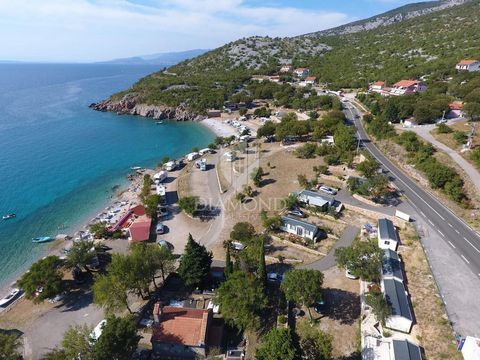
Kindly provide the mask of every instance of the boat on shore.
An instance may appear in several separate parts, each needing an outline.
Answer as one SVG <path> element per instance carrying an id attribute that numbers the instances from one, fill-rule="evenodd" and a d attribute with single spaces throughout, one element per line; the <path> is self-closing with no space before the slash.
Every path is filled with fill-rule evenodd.
<path id="1" fill-rule="evenodd" d="M 43 236 L 45 237 L 38 237 L 32 238 L 32 242 L 37 243 L 42 243 L 49 242 L 54 240 L 53 238 L 48 236 Z"/>
<path id="2" fill-rule="evenodd" d="M 7 214 L 3 216 L 2 215 L 2 220 L 7 220 L 12 219 L 16 217 L 16 214 L 14 213 L 9 213 L 11 214 Z"/>
<path id="3" fill-rule="evenodd" d="M 0 307 L 4 307 L 14 300 L 21 291 L 19 288 L 13 288 L 4 298 L 0 299 Z"/>
<path id="4" fill-rule="evenodd" d="M 163 121 L 156 121 L 156 125 L 160 125 L 163 124 Z"/>

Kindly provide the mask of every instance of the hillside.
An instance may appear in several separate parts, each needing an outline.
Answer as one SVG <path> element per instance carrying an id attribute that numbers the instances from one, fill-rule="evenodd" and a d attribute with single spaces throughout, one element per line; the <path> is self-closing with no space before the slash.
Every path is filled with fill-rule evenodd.
<path id="1" fill-rule="evenodd" d="M 209 108 L 221 107 L 223 102 L 239 91 L 253 74 L 274 74 L 282 63 L 290 63 L 296 66 L 305 66 L 311 68 L 311 74 L 332 88 L 351 87 L 366 87 L 369 82 L 376 80 L 396 81 L 402 78 L 409 78 L 427 75 L 430 81 L 441 80 L 456 73 L 453 65 L 461 58 L 480 58 L 480 18 L 480 0 L 465 1 L 459 0 L 414 4 L 391 11 L 390 16 L 401 16 L 403 20 L 392 24 L 354 33 L 326 36 L 324 32 L 291 38 L 252 37 L 233 42 L 191 60 L 184 61 L 163 72 L 155 73 L 142 79 L 126 91 L 113 95 L 111 99 L 98 105 L 96 109 L 160 117 L 194 118 Z M 429 13 L 413 17 L 412 11 Z M 448 8 L 439 10 L 442 6 Z"/>
<path id="2" fill-rule="evenodd" d="M 377 28 L 391 25 L 402 21 L 431 13 L 469 2 L 471 0 L 441 0 L 439 1 L 431 1 L 409 4 L 381 14 L 374 16 L 370 18 L 358 21 L 334 28 L 308 34 L 304 35 L 305 36 L 321 37 L 326 36 L 341 35 L 361 32 L 362 31 L 372 30 Z"/>

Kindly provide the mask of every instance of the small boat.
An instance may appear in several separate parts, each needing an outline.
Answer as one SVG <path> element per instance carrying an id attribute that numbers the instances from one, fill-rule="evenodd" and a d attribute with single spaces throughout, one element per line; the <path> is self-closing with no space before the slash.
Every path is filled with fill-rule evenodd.
<path id="1" fill-rule="evenodd" d="M 0 306 L 3 307 L 7 305 L 19 294 L 21 290 L 17 288 L 15 288 L 11 290 L 8 295 L 1 299 L 0 300 Z"/>
<path id="2" fill-rule="evenodd" d="M 160 125 L 163 124 L 163 121 L 156 121 L 156 125 Z"/>
<path id="3" fill-rule="evenodd" d="M 9 214 L 2 216 L 2 220 L 6 220 L 15 218 L 16 216 L 16 214 L 14 213 L 10 213 L 12 214 Z"/>
<path id="4" fill-rule="evenodd" d="M 45 237 L 38 237 L 32 238 L 32 242 L 37 243 L 42 243 L 49 242 L 54 240 L 53 238 L 48 236 L 43 236 Z"/>
<path id="5" fill-rule="evenodd" d="M 138 170 L 143 169 L 139 166 L 135 166 L 130 168 L 132 169 L 130 170 Z"/>

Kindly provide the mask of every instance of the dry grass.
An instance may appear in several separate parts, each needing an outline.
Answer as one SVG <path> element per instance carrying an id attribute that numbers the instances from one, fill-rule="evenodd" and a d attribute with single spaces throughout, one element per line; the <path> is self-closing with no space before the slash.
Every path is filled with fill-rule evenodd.
<path id="1" fill-rule="evenodd" d="M 456 349 L 454 343 L 453 330 L 450 324 L 436 286 L 424 252 L 415 229 L 410 225 L 400 231 L 400 235 L 405 245 L 400 252 L 405 267 L 405 271 L 408 282 L 408 289 L 412 302 L 416 319 L 416 323 L 412 332 L 425 350 L 426 359 L 461 359 L 461 355 Z"/>

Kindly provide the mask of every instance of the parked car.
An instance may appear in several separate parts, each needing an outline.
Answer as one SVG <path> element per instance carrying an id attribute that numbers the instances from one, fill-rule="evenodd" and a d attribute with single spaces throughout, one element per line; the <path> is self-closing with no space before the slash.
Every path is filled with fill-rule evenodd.
<path id="1" fill-rule="evenodd" d="M 317 301 L 314 305 L 314 309 L 317 313 L 321 314 L 325 311 L 326 307 L 326 303 L 324 299 Z"/>
<path id="2" fill-rule="evenodd" d="M 164 246 L 168 248 L 169 250 L 173 250 L 174 246 L 172 244 L 165 240 L 159 240 L 157 243 L 158 245 L 162 247 Z"/>
<path id="3" fill-rule="evenodd" d="M 296 216 L 302 218 L 306 217 L 305 214 L 299 209 L 297 208 L 293 208 L 289 210 L 288 213 L 290 215 Z"/>
<path id="4" fill-rule="evenodd" d="M 336 195 L 338 191 L 339 190 L 326 186 L 327 185 L 323 185 L 319 187 L 319 191 L 320 190 L 328 194 L 332 195 Z"/>
<path id="5" fill-rule="evenodd" d="M 167 208 L 165 206 L 161 206 L 159 207 L 158 208 L 158 215 L 160 218 L 164 218 L 168 216 L 169 212 Z"/>
<path id="6" fill-rule="evenodd" d="M 156 233 L 159 234 L 164 234 L 165 232 L 165 227 L 162 223 L 158 223 L 156 226 Z"/>
<path id="7" fill-rule="evenodd" d="M 359 277 L 355 275 L 351 272 L 350 271 L 349 269 L 346 269 L 345 273 L 347 278 L 355 280 L 359 278 Z"/>
<path id="8" fill-rule="evenodd" d="M 100 269 L 100 263 L 99 259 L 97 255 L 95 255 L 92 259 L 87 266 L 88 266 L 88 268 L 92 270 L 96 270 Z"/>

